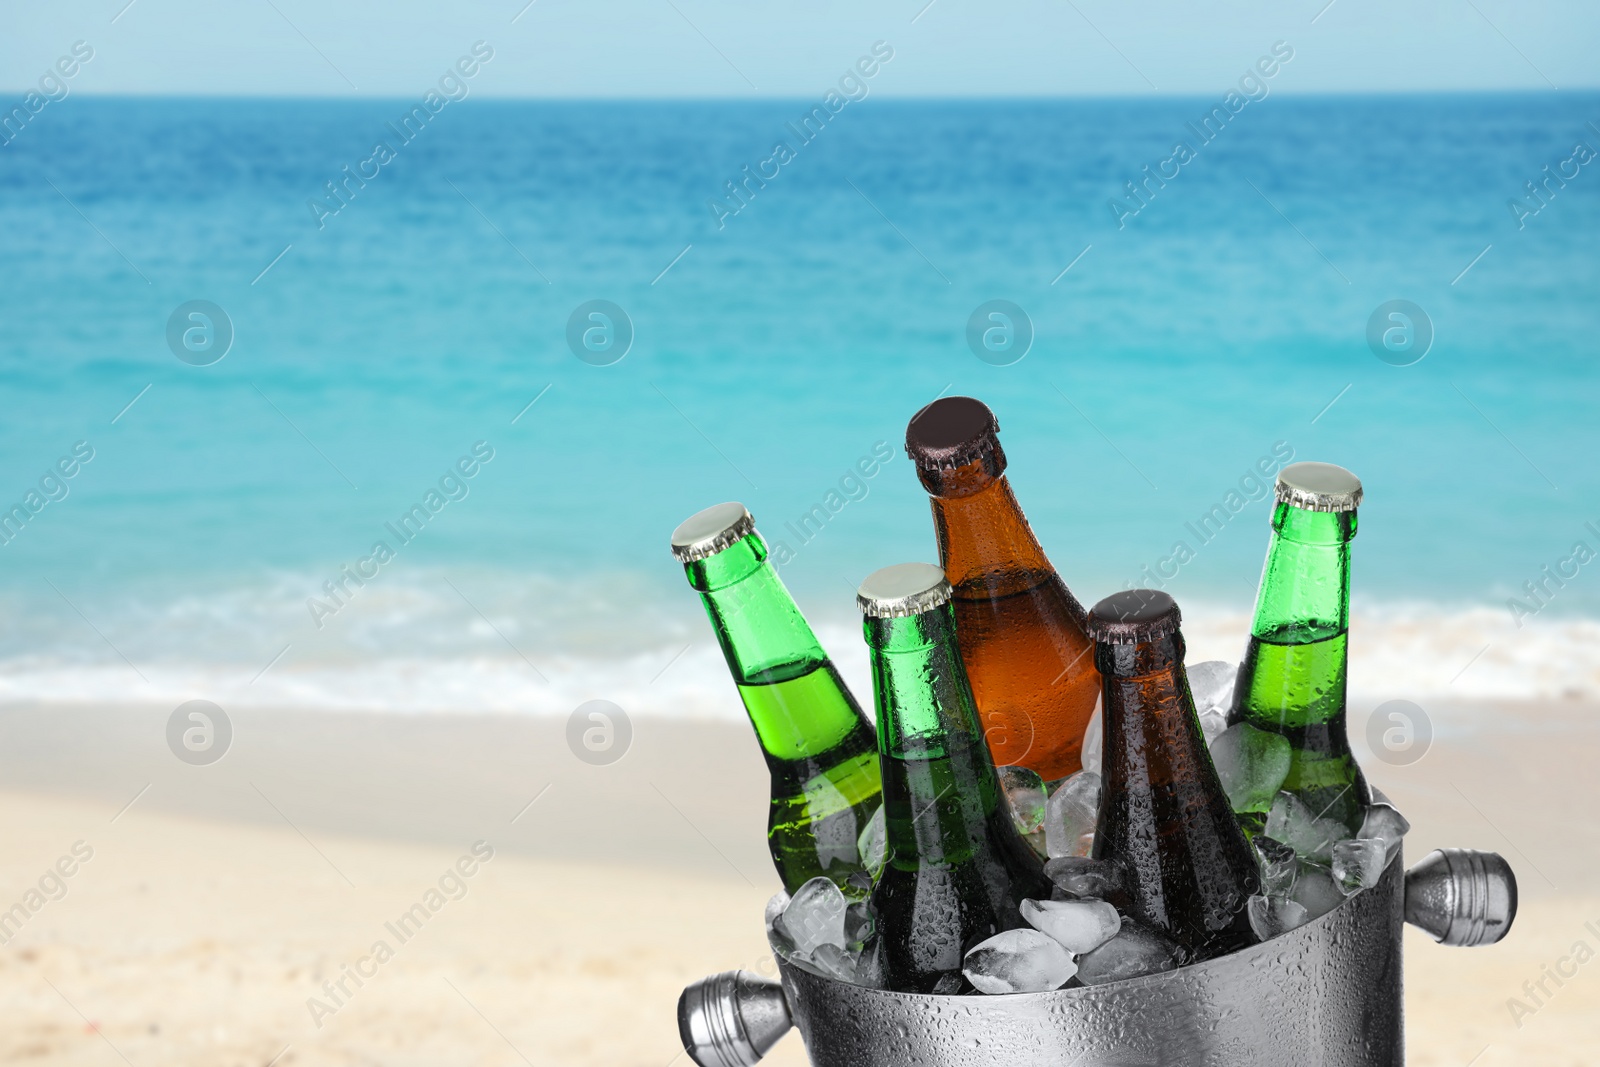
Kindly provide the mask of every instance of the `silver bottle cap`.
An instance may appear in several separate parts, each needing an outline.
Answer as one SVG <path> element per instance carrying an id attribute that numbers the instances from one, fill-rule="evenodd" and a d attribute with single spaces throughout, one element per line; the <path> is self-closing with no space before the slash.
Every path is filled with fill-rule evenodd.
<path id="1" fill-rule="evenodd" d="M 707 558 L 727 548 L 755 530 L 753 518 L 743 504 L 738 502 L 726 502 L 705 509 L 683 521 L 674 532 L 671 539 L 671 551 L 676 560 L 687 563 Z"/>
<path id="2" fill-rule="evenodd" d="M 857 606 L 865 616 L 878 618 L 911 616 L 924 613 L 949 601 L 953 592 L 940 567 L 924 563 L 904 563 L 886 567 L 872 573 L 858 586 Z"/>
<path id="3" fill-rule="evenodd" d="M 1364 498 L 1360 479 L 1350 471 L 1337 465 L 1319 462 L 1298 462 L 1285 467 L 1278 473 L 1276 485 L 1276 501 L 1304 510 L 1316 512 L 1342 512 L 1355 510 Z"/>

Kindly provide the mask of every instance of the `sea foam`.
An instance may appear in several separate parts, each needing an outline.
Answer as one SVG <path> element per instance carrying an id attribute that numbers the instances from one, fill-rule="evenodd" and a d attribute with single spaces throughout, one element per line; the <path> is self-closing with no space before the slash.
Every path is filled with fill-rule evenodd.
<path id="1" fill-rule="evenodd" d="M 565 716 L 586 699 L 608 699 L 634 716 L 742 720 L 743 710 L 708 625 L 692 595 L 668 596 L 625 574 L 592 583 L 591 595 L 575 601 L 553 577 L 424 573 L 368 588 L 342 613 L 318 629 L 305 612 L 306 576 L 283 575 L 248 586 L 188 594 L 166 602 L 147 596 L 83 605 L 101 637 L 61 604 L 30 604 L 0 629 L 0 701 L 63 704 L 168 704 L 201 697 L 232 707 L 374 710 L 404 713 L 453 712 Z M 1504 611 L 1484 606 L 1356 601 L 1351 625 L 1350 704 L 1359 711 L 1399 697 L 1438 706 L 1488 701 L 1600 700 L 1600 619 L 1540 617 L 1515 627 Z M 1241 659 L 1248 636 L 1249 612 L 1242 607 L 1184 603 L 1184 629 L 1190 662 Z M 862 704 L 870 709 L 871 693 L 865 646 L 855 620 L 840 615 L 816 619 L 818 635 Z"/>

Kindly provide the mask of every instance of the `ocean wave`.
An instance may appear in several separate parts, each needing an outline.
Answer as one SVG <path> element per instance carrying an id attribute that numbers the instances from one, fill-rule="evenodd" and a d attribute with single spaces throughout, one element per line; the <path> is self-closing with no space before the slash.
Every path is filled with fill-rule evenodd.
<path id="1" fill-rule="evenodd" d="M 10 605 L 12 623 L 0 629 L 0 701 L 63 704 L 164 704 L 202 697 L 230 707 L 565 715 L 587 699 L 610 699 L 632 715 L 739 720 L 744 715 L 720 653 L 692 595 L 665 597 L 634 576 L 587 577 L 585 596 L 573 597 L 567 581 L 549 577 L 435 573 L 365 590 L 319 630 L 304 607 L 306 578 L 278 575 L 246 587 L 164 601 L 144 594 L 116 603 Z M 1600 699 L 1600 620 L 1580 617 L 1530 619 L 1517 626 L 1506 612 L 1484 606 L 1357 602 L 1352 617 L 1350 687 L 1353 707 L 1399 698 L 1462 702 Z M 1236 607 L 1186 602 L 1183 621 L 1190 662 L 1241 657 L 1248 633 L 1249 612 Z M 870 702 L 866 652 L 857 623 L 844 617 L 817 620 L 819 637 L 860 699 Z"/>

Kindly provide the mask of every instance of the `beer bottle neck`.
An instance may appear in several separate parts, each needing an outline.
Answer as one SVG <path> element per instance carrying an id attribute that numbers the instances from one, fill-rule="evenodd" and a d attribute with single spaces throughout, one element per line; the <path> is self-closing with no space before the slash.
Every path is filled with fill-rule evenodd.
<path id="1" fill-rule="evenodd" d="M 947 603 L 922 614 L 889 618 L 866 617 L 863 624 L 870 651 L 877 708 L 880 753 L 895 759 L 938 759 L 950 754 L 953 739 L 969 742 L 979 734 L 976 707 L 955 640 L 953 612 Z"/>
<path id="2" fill-rule="evenodd" d="M 1136 753 L 1144 753 L 1138 758 L 1176 768 L 1195 761 L 1196 753 L 1187 749 L 1200 745 L 1197 719 L 1192 734 L 1182 728 L 1182 719 L 1193 714 L 1182 666 L 1186 647 L 1180 632 L 1157 640 L 1134 644 L 1097 644 L 1095 662 L 1102 676 L 1106 750 L 1103 774 L 1109 783 L 1118 783 L 1118 789 L 1131 770 L 1127 762 Z"/>
<path id="3" fill-rule="evenodd" d="M 792 598 L 767 560 L 767 549 L 754 532 L 723 551 L 685 565 L 687 577 L 701 597 L 752 724 L 769 759 L 784 763 L 821 756 L 865 725 L 863 715 Z"/>
<path id="4" fill-rule="evenodd" d="M 1344 633 L 1349 627 L 1349 545 L 1357 530 L 1356 512 L 1312 512 L 1281 503 L 1275 507 L 1270 542 L 1252 624 L 1252 636 L 1279 644 L 1303 644 Z"/>
<path id="5" fill-rule="evenodd" d="M 953 611 L 948 603 L 920 615 L 894 618 L 866 618 L 864 624 L 872 662 L 890 863 L 899 870 L 913 870 L 924 864 L 961 865 L 990 857 L 1001 800 L 996 772 L 979 727 L 976 707 L 955 640 Z M 1010 843 L 1019 855 L 1028 848 L 1018 840 Z M 1001 821 L 999 830 L 1011 830 L 1010 821 Z"/>
<path id="6" fill-rule="evenodd" d="M 1183 664 L 1186 647 L 1180 631 L 1152 641 L 1126 644 L 1097 643 L 1095 654 L 1096 667 L 1107 682 L 1141 684 L 1151 677 L 1164 674 L 1173 676 L 1175 686 L 1177 669 Z"/>
<path id="7" fill-rule="evenodd" d="M 689 582 L 701 595 L 719 643 L 737 683 L 744 685 L 787 681 L 811 671 L 825 662 L 827 657 L 790 594 L 769 563 L 767 549 L 758 534 L 753 533 L 708 558 L 684 564 Z"/>
<path id="8" fill-rule="evenodd" d="M 929 489 L 940 559 L 957 597 L 968 598 L 999 597 L 1033 588 L 1055 573 L 1016 500 L 1006 477 L 981 460 L 953 470 L 920 471 L 924 486 Z"/>

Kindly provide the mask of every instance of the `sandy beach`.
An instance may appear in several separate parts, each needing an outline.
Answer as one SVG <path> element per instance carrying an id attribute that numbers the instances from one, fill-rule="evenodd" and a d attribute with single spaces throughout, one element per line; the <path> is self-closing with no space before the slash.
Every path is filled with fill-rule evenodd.
<path id="1" fill-rule="evenodd" d="M 0 949 L 0 1060 L 25 1064 L 400 1065 L 447 1063 L 666 1066 L 682 1060 L 674 1022 L 676 995 L 686 982 L 727 967 L 772 972 L 758 917 L 776 881 L 763 850 L 764 770 L 742 725 L 640 720 L 626 756 L 611 766 L 584 765 L 566 747 L 564 721 L 536 718 L 236 712 L 231 751 L 210 767 L 186 766 L 165 748 L 166 708 L 12 707 L 0 711 L 0 909 L 22 901 L 28 914 Z M 1535 708 L 1480 706 L 1438 711 L 1439 735 L 1424 759 L 1403 768 L 1367 761 L 1368 773 L 1412 818 L 1409 860 L 1443 844 L 1501 850 L 1519 873 L 1523 904 L 1511 936 L 1491 949 L 1448 949 L 1408 929 L 1406 998 L 1409 1062 L 1420 1065 L 1600 1064 L 1600 971 L 1576 945 L 1600 949 L 1597 828 L 1572 817 L 1592 796 L 1588 773 L 1600 751 L 1594 707 L 1572 704 Z M 805 1063 L 799 1039 L 789 1035 L 766 1061 L 780 1066 Z"/>
<path id="2" fill-rule="evenodd" d="M 1367 776 L 1411 822 L 1405 862 L 1449 846 L 1502 853 L 1518 877 L 1521 910 L 1503 942 L 1464 950 L 1404 931 L 1405 1062 L 1423 1067 L 1600 1066 L 1600 426 L 1600 63 L 1600 1 L 1421 3 L 849 3 L 216 3 L 102 2 L 8 4 L 0 35 L 0 527 L 0 1067 L 691 1067 L 675 1019 L 684 986 L 732 969 L 779 975 L 761 919 L 780 883 L 767 846 L 770 776 L 744 706 L 817 699 L 813 638 L 870 720 L 883 657 L 858 593 L 879 568 L 917 560 L 948 573 L 986 735 L 1006 758 L 1066 773 L 1044 750 L 1086 727 L 984 678 L 995 669 L 1058 686 L 1096 658 L 1073 637 L 1034 642 L 1028 615 L 1052 631 L 1119 591 L 1158 590 L 1176 600 L 1186 661 L 1217 690 L 1247 655 L 1295 711 L 1347 694 L 1338 722 Z M 1282 981 L 1230 1019 L 1332 1043 Z M 1235 733 L 1241 806 L 1283 748 Z M 214 756 L 183 745 L 189 703 L 225 710 Z M 1054 1067 L 1130 1067 L 1074 1032 Z M 795 744 L 838 745 L 826 714 L 794 714 Z M 1250 862 L 1189 825 L 1197 867 Z M 1105 1012 L 1124 1033 L 1156 1033 L 1161 1006 L 1135 994 L 1135 1021 Z M 809 792 L 834 810 L 860 793 L 838 773 Z M 790 1032 L 765 1063 L 808 1067 L 807 1048 Z M 948 917 L 951 895 L 928 884 L 913 896 Z M 1356 792 L 1339 787 L 1314 816 L 1340 816 Z M 924 1030 L 942 1040 L 953 1014 L 941 1003 Z M 955 685 L 945 664 L 907 689 Z M 1278 780 L 1317 790 L 1325 766 Z M 1323 980 L 1311 950 L 1284 966 Z"/>

